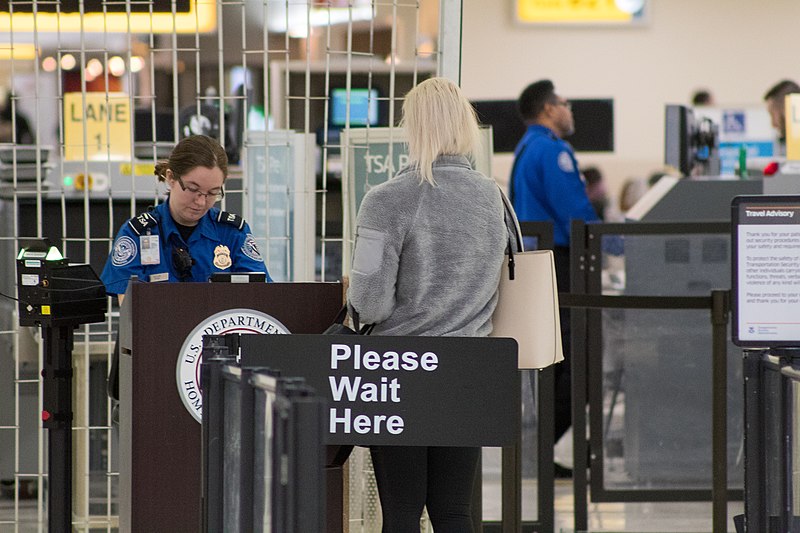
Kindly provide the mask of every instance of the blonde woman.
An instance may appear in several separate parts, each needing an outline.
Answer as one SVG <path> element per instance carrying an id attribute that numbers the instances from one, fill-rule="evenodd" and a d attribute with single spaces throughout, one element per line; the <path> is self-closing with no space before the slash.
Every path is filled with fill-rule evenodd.
<path id="1" fill-rule="evenodd" d="M 455 84 L 444 78 L 430 78 L 407 93 L 403 108 L 403 125 L 408 141 L 409 165 L 387 182 L 371 189 L 364 198 L 357 217 L 356 239 L 348 298 L 363 324 L 375 324 L 374 335 L 456 336 L 487 336 L 492 330 L 491 317 L 496 305 L 499 276 L 508 239 L 500 193 L 494 181 L 473 170 L 471 159 L 479 148 L 479 129 L 473 108 Z M 383 513 L 383 533 L 416 531 L 425 505 L 436 533 L 472 531 L 470 504 L 480 448 L 379 446 L 370 449 Z"/>

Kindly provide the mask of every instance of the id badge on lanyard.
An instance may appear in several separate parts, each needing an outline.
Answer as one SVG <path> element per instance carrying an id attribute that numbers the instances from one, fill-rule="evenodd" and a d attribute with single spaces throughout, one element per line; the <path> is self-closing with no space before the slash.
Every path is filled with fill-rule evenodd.
<path id="1" fill-rule="evenodd" d="M 159 235 L 142 235 L 140 238 L 140 249 L 141 251 L 140 256 L 142 265 L 160 265 L 160 258 Z"/>

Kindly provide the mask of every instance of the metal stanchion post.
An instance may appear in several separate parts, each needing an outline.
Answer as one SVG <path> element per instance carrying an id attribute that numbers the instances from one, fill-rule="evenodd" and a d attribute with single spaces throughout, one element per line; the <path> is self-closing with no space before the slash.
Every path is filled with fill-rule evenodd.
<path id="1" fill-rule="evenodd" d="M 712 346 L 712 483 L 712 528 L 715 533 L 727 533 L 727 527 L 727 343 L 727 332 L 729 301 L 729 291 L 716 290 L 711 292 L 712 302 L 712 309 L 711 318 L 713 327 L 712 332 L 713 341 Z"/>
<path id="2" fill-rule="evenodd" d="M 73 326 L 61 326 L 57 327 L 41 327 L 44 347 L 43 390 L 43 408 L 42 415 L 43 425 L 48 431 L 48 531 L 54 533 L 71 531 L 72 509 L 72 366 Z"/>

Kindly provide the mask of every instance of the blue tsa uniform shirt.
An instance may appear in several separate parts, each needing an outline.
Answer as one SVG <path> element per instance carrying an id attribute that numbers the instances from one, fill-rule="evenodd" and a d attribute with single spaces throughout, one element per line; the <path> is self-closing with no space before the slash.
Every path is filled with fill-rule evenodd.
<path id="1" fill-rule="evenodd" d="M 539 125 L 531 125 L 516 148 L 510 195 L 519 221 L 554 221 L 554 246 L 569 247 L 570 221 L 574 219 L 588 222 L 597 221 L 598 217 L 587 196 L 584 183 L 580 176 L 572 147 L 566 142 L 555 135 L 549 128 Z"/>
<path id="2" fill-rule="evenodd" d="M 113 295 L 124 294 L 131 276 L 136 275 L 142 282 L 175 282 L 184 281 L 207 282 L 213 272 L 266 272 L 268 281 L 272 281 L 248 225 L 240 216 L 212 208 L 198 223 L 187 242 L 183 240 L 169 212 L 168 200 L 150 211 L 138 215 L 124 224 L 117 235 L 111 252 L 101 275 L 107 293 Z M 182 276 L 175 256 L 185 259 L 186 275 Z"/>

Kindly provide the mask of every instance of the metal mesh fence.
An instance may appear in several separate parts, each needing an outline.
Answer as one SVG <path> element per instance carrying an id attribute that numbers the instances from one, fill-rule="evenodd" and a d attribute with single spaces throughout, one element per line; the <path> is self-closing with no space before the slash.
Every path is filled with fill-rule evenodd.
<path id="1" fill-rule="evenodd" d="M 73 262 L 88 263 L 100 273 L 119 229 L 127 219 L 164 200 L 166 189 L 154 177 L 154 161 L 166 158 L 178 139 L 197 132 L 218 138 L 227 151 L 231 169 L 220 208 L 245 216 L 275 281 L 339 280 L 347 270 L 347 185 L 342 140 L 356 128 L 362 135 L 396 127 L 404 94 L 419 81 L 437 73 L 441 0 L 227 0 L 125 1 L 56 0 L 0 2 L 0 76 L 6 88 L 0 92 L 0 288 L 0 492 L 0 530 L 39 531 L 47 529 L 47 438 L 42 427 L 41 342 L 38 330 L 18 327 L 14 257 L 27 240 L 47 238 Z M 78 530 L 112 530 L 118 527 L 117 439 L 105 387 L 119 313 L 118 302 L 109 298 L 106 322 L 76 329 L 73 353 L 73 527 Z"/>

